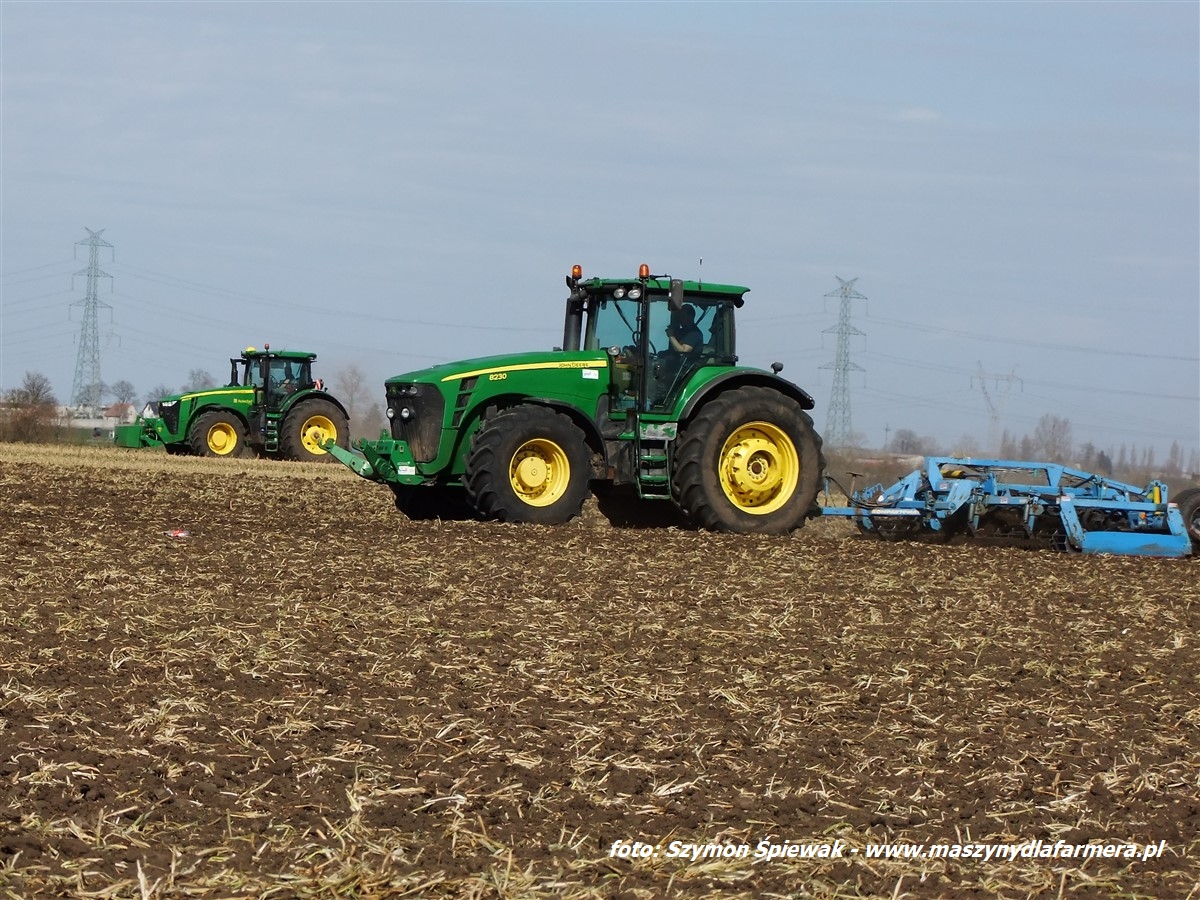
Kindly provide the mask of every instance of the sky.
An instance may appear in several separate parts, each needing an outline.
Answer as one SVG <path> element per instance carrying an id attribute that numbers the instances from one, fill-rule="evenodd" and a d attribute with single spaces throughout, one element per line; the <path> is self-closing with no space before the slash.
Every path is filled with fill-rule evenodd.
<path id="1" fill-rule="evenodd" d="M 88 229 L 102 232 L 99 329 L 102 380 L 179 387 L 197 367 L 224 378 L 230 357 L 248 345 L 313 350 L 326 377 L 357 364 L 382 399 L 384 378 L 435 363 L 561 344 L 565 277 L 577 262 L 588 276 L 631 276 L 644 261 L 656 273 L 750 286 L 737 326 L 741 362 L 765 368 L 775 361 L 816 399 L 815 422 L 823 430 L 830 408 L 840 279 L 855 280 L 850 384 L 851 428 L 879 448 L 902 428 L 935 438 L 944 450 L 1032 431 L 1045 414 L 1069 419 L 1075 442 L 1190 452 L 1200 448 L 1200 5 L 1194 2 L 982 3 L 694 3 L 20 2 L 0 2 L 0 393 L 41 372 L 64 403 L 72 395 L 87 284 Z"/>

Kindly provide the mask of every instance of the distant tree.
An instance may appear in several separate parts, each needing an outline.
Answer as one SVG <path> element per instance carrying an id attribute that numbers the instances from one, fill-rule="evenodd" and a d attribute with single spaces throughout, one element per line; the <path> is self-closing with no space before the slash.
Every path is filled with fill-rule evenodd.
<path id="1" fill-rule="evenodd" d="M 1044 462 L 1065 462 L 1069 460 L 1073 444 L 1071 423 L 1068 419 L 1050 414 L 1044 414 L 1039 420 L 1033 435 L 1032 442 L 1035 451 Z"/>
<path id="2" fill-rule="evenodd" d="M 0 425 L 0 436 L 9 441 L 35 441 L 46 440 L 53 436 L 54 427 L 58 422 L 58 404 L 50 380 L 41 373 L 27 371 L 20 386 L 12 389 L 6 394 L 7 407 Z"/>
<path id="3" fill-rule="evenodd" d="M 356 419 L 351 419 L 351 435 L 355 438 L 377 439 L 387 424 L 380 403 L 372 403 L 364 414 Z"/>
<path id="4" fill-rule="evenodd" d="M 1019 454 L 1019 448 L 1017 440 L 1006 428 L 1002 436 L 999 451 L 1000 457 L 1006 459 L 1013 459 Z"/>
<path id="5" fill-rule="evenodd" d="M 9 391 L 8 399 L 10 403 L 28 407 L 57 407 L 58 403 L 53 391 L 52 384 L 46 376 L 40 373 L 27 371 L 20 387 L 14 388 Z"/>
<path id="6" fill-rule="evenodd" d="M 951 455 L 960 456 L 981 456 L 981 449 L 978 439 L 969 433 L 963 433 L 956 442 Z"/>
<path id="7" fill-rule="evenodd" d="M 133 384 L 127 380 L 120 380 L 111 385 L 110 391 L 115 402 L 119 404 L 131 404 L 135 402 L 137 397 L 137 392 Z"/>
<path id="8" fill-rule="evenodd" d="M 214 387 L 216 386 L 216 381 L 212 375 L 205 370 L 199 369 L 193 369 L 189 373 L 187 382 L 183 386 L 182 391 L 185 392 L 201 390 Z"/>
<path id="9" fill-rule="evenodd" d="M 921 437 L 914 431 L 906 428 L 896 430 L 895 434 L 891 441 L 891 451 L 899 454 L 919 454 L 924 452 L 923 442 Z"/>
<path id="10" fill-rule="evenodd" d="M 1165 469 L 1165 473 L 1169 475 L 1179 475 L 1182 471 L 1182 449 L 1177 441 L 1173 441 L 1169 451 L 1168 459 Z"/>
<path id="11" fill-rule="evenodd" d="M 151 403 L 163 397 L 176 393 L 175 390 L 162 383 L 160 383 L 148 391 L 144 396 L 144 403 Z"/>
<path id="12" fill-rule="evenodd" d="M 361 402 L 367 399 L 368 393 L 367 379 L 363 371 L 357 364 L 352 363 L 339 369 L 333 374 L 332 385 L 332 392 L 344 405 L 352 423 L 356 420 L 356 412 Z"/>
<path id="13" fill-rule="evenodd" d="M 1097 455 L 1095 465 L 1096 470 L 1101 474 L 1111 476 L 1113 473 L 1113 464 L 1110 455 L 1104 451 L 1100 451 Z"/>
<path id="14" fill-rule="evenodd" d="M 1077 462 L 1079 467 L 1085 470 L 1090 470 L 1094 468 L 1097 456 L 1097 450 L 1094 444 L 1090 441 L 1084 443 L 1079 449 L 1077 456 Z"/>

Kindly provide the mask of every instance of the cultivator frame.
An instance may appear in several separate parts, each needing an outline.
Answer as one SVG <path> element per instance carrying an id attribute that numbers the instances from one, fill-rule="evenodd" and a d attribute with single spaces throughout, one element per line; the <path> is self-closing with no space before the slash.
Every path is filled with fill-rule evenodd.
<path id="1" fill-rule="evenodd" d="M 907 538 L 946 539 L 961 534 L 989 542 L 1041 547 L 1063 552 L 1185 558 L 1193 552 L 1193 541 L 1176 504 L 1168 502 L 1168 486 L 1156 480 L 1142 488 L 1054 463 L 931 456 L 918 468 L 888 488 L 879 483 L 858 491 L 841 489 L 849 499 L 849 506 L 830 506 L 830 485 L 842 486 L 827 475 L 822 516 L 852 518 L 862 532 L 890 541 Z"/>

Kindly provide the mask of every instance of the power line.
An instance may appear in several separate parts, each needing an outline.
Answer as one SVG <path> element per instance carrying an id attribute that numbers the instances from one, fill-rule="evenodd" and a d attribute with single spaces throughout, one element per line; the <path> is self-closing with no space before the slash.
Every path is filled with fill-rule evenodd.
<path id="1" fill-rule="evenodd" d="M 235 300 L 251 300 L 258 304 L 274 307 L 292 312 L 298 311 L 308 313 L 343 318 L 346 312 L 342 305 L 318 306 L 281 300 L 200 283 L 121 264 L 117 270 L 147 281 Z M 412 326 L 452 329 L 457 332 L 472 330 L 492 332 L 543 333 L 547 330 L 542 327 L 526 327 L 464 322 L 445 322 L 415 319 L 405 316 L 388 316 L 370 312 L 355 312 L 356 318 Z"/>
<path id="2" fill-rule="evenodd" d="M 878 316 L 869 316 L 871 321 L 925 333 L 983 342 L 1009 344 L 1042 349 L 1099 355 L 1128 357 L 1177 362 L 1200 362 L 1200 357 L 1127 350 L 1116 350 L 1032 340 L 1025 338 L 1008 338 L 993 334 L 987 334 L 918 323 Z M 770 321 L 787 320 L 801 320 L 809 314 L 786 314 L 770 317 Z"/>
<path id="3" fill-rule="evenodd" d="M 994 343 L 1005 343 L 1042 349 L 1105 355 L 1188 362 L 1200 362 L 1200 357 L 1194 357 L 1125 350 L 1111 350 L 1017 338 L 1006 338 L 989 334 L 981 334 L 938 326 L 929 326 L 889 318 L 871 317 L 873 321 L 880 322 L 927 333 L 941 334 L 954 337 Z"/>
<path id="4" fill-rule="evenodd" d="M 1151 392 L 1114 388 L 1097 384 L 1085 385 L 1069 384 L 1057 380 L 1050 381 L 1026 378 L 1021 378 L 1022 384 L 1049 387 L 1059 390 L 1081 391 L 1095 394 L 1100 389 L 1106 394 L 1151 398 L 1161 400 L 1172 400 L 1196 402 L 1200 400 L 1200 396 L 1194 395 L 1168 394 L 1160 392 Z M 950 373 L 963 374 L 973 377 L 977 375 L 977 371 L 961 367 L 913 360 L 872 351 L 864 351 L 864 355 L 871 359 L 883 360 L 908 367 Z"/>

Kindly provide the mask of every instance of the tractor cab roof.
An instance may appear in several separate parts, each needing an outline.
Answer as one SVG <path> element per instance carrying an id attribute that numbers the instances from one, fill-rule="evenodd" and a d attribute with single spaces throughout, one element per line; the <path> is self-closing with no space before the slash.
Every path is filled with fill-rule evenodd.
<path id="1" fill-rule="evenodd" d="M 252 346 L 245 349 L 241 352 L 241 358 L 246 359 L 277 358 L 302 361 L 314 361 L 317 357 L 315 353 L 303 351 L 285 350 L 272 350 L 269 344 L 265 344 L 263 349 L 259 350 Z"/>
<path id="2" fill-rule="evenodd" d="M 669 295 L 671 288 L 671 279 L 663 275 L 642 280 L 637 278 L 592 278 L 578 281 L 578 286 L 586 293 L 614 296 L 613 292 L 622 288 L 626 290 L 644 285 L 646 290 L 653 295 Z M 685 296 L 698 299 L 702 297 L 712 301 L 728 301 L 740 308 L 744 303 L 744 294 L 751 289 L 745 286 L 684 280 L 680 282 Z"/>

